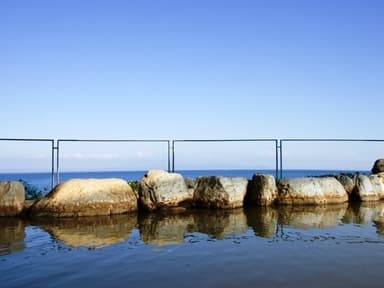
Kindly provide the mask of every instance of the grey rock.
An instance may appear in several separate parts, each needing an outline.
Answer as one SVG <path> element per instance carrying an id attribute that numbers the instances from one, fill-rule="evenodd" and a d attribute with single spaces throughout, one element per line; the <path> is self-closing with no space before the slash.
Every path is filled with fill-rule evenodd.
<path id="1" fill-rule="evenodd" d="M 376 174 L 379 173 L 384 172 L 384 159 L 377 159 L 374 164 L 371 170 L 372 174 Z"/>
<path id="2" fill-rule="evenodd" d="M 348 196 L 345 190 L 339 181 L 338 181 L 333 177 L 316 178 L 312 177 L 305 178 L 281 179 L 278 183 L 278 202 L 282 204 L 314 204 L 316 205 L 321 204 L 342 203 L 348 201 Z"/>
<path id="3" fill-rule="evenodd" d="M 209 177 L 198 177 L 196 182 L 194 194 L 193 198 L 195 203 L 198 207 L 213 208 L 233 208 L 242 207 L 244 202 L 244 198 L 246 194 L 247 190 L 248 180 L 244 178 L 240 177 L 232 177 L 213 176 Z"/>
<path id="4" fill-rule="evenodd" d="M 149 170 L 140 181 L 139 200 L 142 207 L 147 210 L 165 209 L 185 205 L 189 205 L 193 198 L 193 189 L 189 189 L 182 175 L 175 173 L 171 173 L 161 170 Z"/>

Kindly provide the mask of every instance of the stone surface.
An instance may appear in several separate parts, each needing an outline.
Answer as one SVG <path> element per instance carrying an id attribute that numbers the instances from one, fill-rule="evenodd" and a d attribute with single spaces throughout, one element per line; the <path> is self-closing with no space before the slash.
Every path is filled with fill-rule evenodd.
<path id="1" fill-rule="evenodd" d="M 244 198 L 246 194 L 247 190 L 248 180 L 244 178 L 240 177 L 232 177 L 212 176 L 210 177 L 198 177 L 196 183 L 193 198 L 195 203 L 198 207 L 211 208 L 231 208 L 242 207 L 244 202 Z"/>
<path id="2" fill-rule="evenodd" d="M 373 186 L 370 177 L 363 175 L 358 175 L 356 179 L 356 187 L 354 191 L 354 192 L 356 196 L 359 200 L 364 202 L 367 201 L 376 201 L 380 200 L 380 196 L 378 192 L 377 191 L 376 182 Z M 375 183 L 375 178 L 374 181 Z"/>
<path id="3" fill-rule="evenodd" d="M 378 194 L 378 198 L 380 199 L 384 199 L 384 173 L 377 173 L 379 174 L 374 174 L 369 176 L 372 186 L 374 192 Z"/>
<path id="4" fill-rule="evenodd" d="M 384 172 L 384 159 L 377 159 L 374 164 L 372 169 L 371 170 L 372 174 L 376 174 L 379 173 Z"/>
<path id="5" fill-rule="evenodd" d="M 29 213 L 34 216 L 47 216 L 58 217 L 81 216 L 89 216 L 104 215 L 121 214 L 137 210 L 137 200 L 136 196 L 129 185 L 125 180 L 112 178 L 106 179 L 72 179 L 58 185 L 44 198 L 35 203 L 30 209 Z"/>
<path id="6" fill-rule="evenodd" d="M 282 204 L 313 204 L 342 203 L 348 201 L 348 196 L 345 190 L 339 181 L 332 177 L 317 178 L 311 177 L 305 178 L 283 179 L 278 182 L 278 202 Z"/>
<path id="7" fill-rule="evenodd" d="M 343 186 L 346 192 L 350 195 L 352 194 L 355 188 L 355 180 L 350 177 L 346 175 L 339 175 L 335 177 Z"/>
<path id="8" fill-rule="evenodd" d="M 8 182 L 0 182 L 0 216 L 14 216 L 18 215 L 22 212 L 23 208 L 23 204 L 25 200 L 25 189 L 22 183 L 17 181 L 10 181 L 12 182 L 6 181 Z"/>
<path id="9" fill-rule="evenodd" d="M 166 209 L 183 205 L 188 206 L 193 198 L 193 189 L 188 187 L 182 175 L 175 173 L 171 173 L 161 170 L 149 170 L 140 181 L 139 197 L 140 205 L 145 209 L 149 210 L 162 209 Z"/>
<path id="10" fill-rule="evenodd" d="M 277 196 L 277 190 L 275 178 L 271 175 L 255 174 L 250 182 L 249 181 L 247 192 L 245 199 L 245 204 L 250 205 L 267 206 L 271 204 L 276 200 Z"/>

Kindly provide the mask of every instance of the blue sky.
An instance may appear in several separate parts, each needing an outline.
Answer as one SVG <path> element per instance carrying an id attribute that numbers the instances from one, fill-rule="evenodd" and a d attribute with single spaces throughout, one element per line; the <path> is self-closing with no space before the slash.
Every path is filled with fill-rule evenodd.
<path id="1" fill-rule="evenodd" d="M 61 0 L 0 0 L 0 92 L 1 98 L 0 137 L 53 138 L 177 139 L 192 138 L 383 138 L 380 121 L 384 102 L 384 36 L 384 1 L 376 0 L 248 0 L 139 0 Z M 368 157 L 380 157 L 381 147 Z M 6 155 L 19 155 L 16 148 Z M 144 153 L 136 148 L 134 153 L 143 157 Z M 237 147 L 245 152 L 249 150 Z"/>

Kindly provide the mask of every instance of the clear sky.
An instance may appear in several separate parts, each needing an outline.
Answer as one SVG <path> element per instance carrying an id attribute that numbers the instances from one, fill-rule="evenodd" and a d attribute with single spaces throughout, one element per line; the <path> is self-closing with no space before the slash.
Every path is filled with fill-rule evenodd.
<path id="1" fill-rule="evenodd" d="M 0 0 L 0 137 L 50 138 L 54 139 L 67 138 L 163 139 L 202 138 L 383 138 L 381 118 L 384 101 L 384 1 L 376 0 L 125 0 Z M 143 156 L 142 151 L 135 151 L 136 155 Z"/>

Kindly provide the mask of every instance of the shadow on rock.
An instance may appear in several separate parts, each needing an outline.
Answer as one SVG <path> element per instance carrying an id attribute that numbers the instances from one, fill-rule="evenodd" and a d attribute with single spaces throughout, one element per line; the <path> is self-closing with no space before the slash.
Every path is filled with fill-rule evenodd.
<path id="1" fill-rule="evenodd" d="M 40 227 L 52 235 L 52 237 L 62 242 L 66 245 L 72 247 L 83 247 L 98 248 L 114 244 L 125 241 L 129 236 L 137 224 L 137 213 L 129 214 L 105 216 L 84 217 L 72 218 L 41 218 L 33 220 L 32 224 Z"/>
<path id="2" fill-rule="evenodd" d="M 21 219 L 17 218 L 0 217 L 0 256 L 9 254 L 17 252 L 25 249 L 25 245 L 24 241 L 25 237 L 25 224 Z"/>

